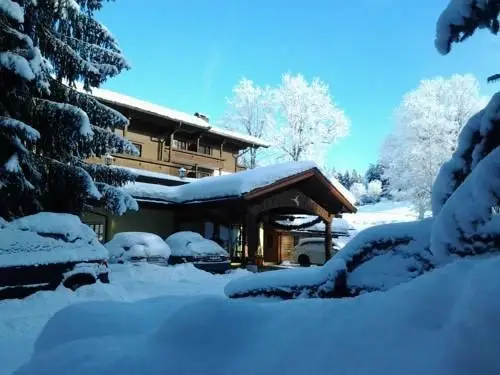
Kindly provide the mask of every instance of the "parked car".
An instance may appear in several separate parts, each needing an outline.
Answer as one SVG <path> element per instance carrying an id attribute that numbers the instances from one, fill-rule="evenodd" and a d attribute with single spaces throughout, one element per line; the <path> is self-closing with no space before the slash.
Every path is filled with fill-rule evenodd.
<path id="1" fill-rule="evenodd" d="M 294 250 L 295 260 L 299 265 L 304 267 L 312 264 L 321 265 L 325 263 L 325 237 L 310 237 L 300 239 Z M 332 255 L 338 252 L 348 241 L 350 237 L 337 237 L 332 239 Z"/>
<path id="2" fill-rule="evenodd" d="M 169 259 L 169 264 L 193 263 L 198 268 L 209 272 L 218 273 L 223 273 L 230 269 L 230 258 L 228 252 L 215 242 L 204 238 L 199 234 L 194 232 L 185 231 L 172 234 L 166 239 L 166 243 L 170 246 L 171 251 L 171 255 Z"/>
<path id="3" fill-rule="evenodd" d="M 0 231 L 0 299 L 15 298 L 22 298 L 41 290 L 53 290 L 62 284 L 66 287 L 75 290 L 81 286 L 95 283 L 98 280 L 105 283 L 109 282 L 107 261 L 108 253 L 102 244 L 98 241 L 95 233 L 76 216 L 67 214 L 58 214 L 45 212 L 15 220 L 9 223 L 4 223 Z"/>
<path id="4" fill-rule="evenodd" d="M 113 239 L 104 245 L 108 249 L 110 262 L 117 263 L 134 262 L 146 262 L 161 265 L 168 265 L 168 260 L 171 253 L 170 247 L 162 238 L 157 235 L 152 233 L 136 232 L 122 232 L 114 235 Z"/>

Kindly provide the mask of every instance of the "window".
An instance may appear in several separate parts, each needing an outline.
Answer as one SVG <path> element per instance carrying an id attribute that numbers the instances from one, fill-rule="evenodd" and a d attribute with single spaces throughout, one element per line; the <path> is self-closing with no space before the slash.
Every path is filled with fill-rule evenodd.
<path id="1" fill-rule="evenodd" d="M 138 143 L 131 142 L 134 147 L 138 150 L 139 154 L 137 155 L 135 155 L 141 157 L 142 155 L 142 145 Z"/>
<path id="2" fill-rule="evenodd" d="M 200 145 L 199 148 L 198 152 L 207 155 L 212 155 L 212 147 L 207 145 Z"/>
<path id="3" fill-rule="evenodd" d="M 188 142 L 184 140 L 173 139 L 173 148 L 179 149 L 182 150 L 188 150 Z"/>
<path id="4" fill-rule="evenodd" d="M 89 227 L 96 233 L 98 240 L 102 243 L 106 242 L 105 241 L 105 225 L 103 224 L 88 224 Z"/>

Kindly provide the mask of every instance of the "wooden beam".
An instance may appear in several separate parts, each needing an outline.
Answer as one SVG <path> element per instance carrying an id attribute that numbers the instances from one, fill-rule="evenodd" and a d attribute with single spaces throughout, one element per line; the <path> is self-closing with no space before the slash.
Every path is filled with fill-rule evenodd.
<path id="1" fill-rule="evenodd" d="M 332 230 L 331 225 L 332 227 L 332 222 L 331 215 L 329 219 L 324 221 L 325 225 L 325 242 L 324 240 L 325 246 L 325 263 L 331 258 L 332 244 Z"/>
<path id="2" fill-rule="evenodd" d="M 179 122 L 179 124 L 175 130 L 170 134 L 170 140 L 169 153 L 169 157 L 168 161 L 171 162 L 172 162 L 172 153 L 174 137 L 175 133 L 182 127 L 182 122 Z"/>
<path id="3" fill-rule="evenodd" d="M 270 193 L 276 190 L 285 188 L 286 186 L 291 185 L 304 180 L 314 175 L 314 170 L 309 170 L 299 174 L 288 177 L 280 180 L 270 185 L 260 188 L 256 189 L 249 193 L 245 195 L 245 200 L 250 200 L 258 197 L 262 195 Z"/>
<path id="4" fill-rule="evenodd" d="M 259 229 L 257 219 L 258 218 L 250 213 L 247 213 L 245 219 L 247 234 L 246 232 L 248 251 L 248 264 L 252 265 L 256 265 L 256 258 L 258 249 L 259 241 Z"/>

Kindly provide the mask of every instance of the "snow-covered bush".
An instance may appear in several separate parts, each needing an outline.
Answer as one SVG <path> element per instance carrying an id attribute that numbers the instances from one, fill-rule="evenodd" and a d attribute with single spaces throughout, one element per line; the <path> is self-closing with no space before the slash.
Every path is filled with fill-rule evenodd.
<path id="1" fill-rule="evenodd" d="M 367 292 L 388 290 L 395 286 L 409 281 L 421 275 L 434 267 L 435 262 L 430 250 L 430 235 L 433 222 L 431 218 L 420 221 L 382 225 L 367 229 L 361 232 L 349 242 L 330 260 L 324 266 L 304 269 L 283 270 L 261 274 L 250 275 L 234 281 L 228 284 L 225 291 L 229 297 L 234 298 L 263 296 L 287 299 L 300 298 L 336 298 L 356 295 Z"/>
<path id="2" fill-rule="evenodd" d="M 367 192 L 365 185 L 362 183 L 354 183 L 350 188 L 350 192 L 353 194 L 356 199 L 357 203 L 361 203 L 364 196 L 366 196 L 366 192 Z"/>
<path id="3" fill-rule="evenodd" d="M 379 202 L 383 193 L 382 182 L 379 180 L 371 180 L 367 185 L 366 193 L 364 197 L 362 197 L 362 202 L 366 204 L 374 203 Z"/>

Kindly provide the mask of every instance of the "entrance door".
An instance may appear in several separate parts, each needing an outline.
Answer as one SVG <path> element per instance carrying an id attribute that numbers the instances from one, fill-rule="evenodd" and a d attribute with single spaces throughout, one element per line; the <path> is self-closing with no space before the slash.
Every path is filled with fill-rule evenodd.
<path id="1" fill-rule="evenodd" d="M 279 259 L 278 260 L 279 246 L 279 236 L 277 232 L 273 230 L 265 230 L 264 241 L 264 261 L 267 262 L 278 263 Z"/>

